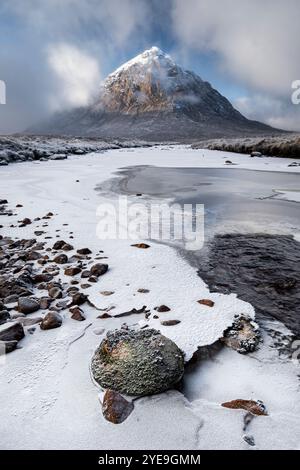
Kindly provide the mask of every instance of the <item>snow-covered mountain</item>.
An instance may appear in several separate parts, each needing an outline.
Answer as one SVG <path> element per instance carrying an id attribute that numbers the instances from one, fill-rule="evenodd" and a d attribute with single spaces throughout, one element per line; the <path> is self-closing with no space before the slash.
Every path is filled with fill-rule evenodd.
<path id="1" fill-rule="evenodd" d="M 207 82 L 191 71 L 184 70 L 175 63 L 171 57 L 156 47 L 152 47 L 123 65 L 107 77 L 100 90 L 97 98 L 90 106 L 62 113 L 54 116 L 51 120 L 32 130 L 34 132 L 96 136 L 110 138 L 138 138 L 156 140 L 178 140 L 203 137 L 207 138 L 228 136 L 262 134 L 269 133 L 274 130 L 263 124 L 248 120 L 237 111 L 226 98 L 217 91 Z"/>

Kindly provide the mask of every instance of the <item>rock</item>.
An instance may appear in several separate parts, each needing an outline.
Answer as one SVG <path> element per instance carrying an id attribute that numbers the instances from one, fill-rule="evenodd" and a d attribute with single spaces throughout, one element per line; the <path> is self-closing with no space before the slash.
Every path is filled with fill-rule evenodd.
<path id="1" fill-rule="evenodd" d="M 2 324 L 0 327 L 0 341 L 20 341 L 25 336 L 23 326 L 18 322 L 12 322 L 14 323 L 9 322 L 9 323 Z"/>
<path id="2" fill-rule="evenodd" d="M 30 224 L 32 223 L 31 219 L 28 218 L 24 218 L 21 222 L 21 226 L 25 226 Z"/>
<path id="3" fill-rule="evenodd" d="M 142 249 L 146 249 L 150 248 L 150 245 L 149 245 L 145 243 L 140 243 L 136 244 L 133 244 L 130 246 Z"/>
<path id="4" fill-rule="evenodd" d="M 257 401 L 251 400 L 238 399 L 228 402 L 222 403 L 222 406 L 226 408 L 235 409 L 242 409 L 254 415 L 258 415 L 267 416 L 268 414 L 266 410 L 265 406 L 262 401 L 258 400 Z"/>
<path id="5" fill-rule="evenodd" d="M 106 390 L 103 400 L 102 409 L 103 415 L 107 421 L 115 424 L 119 424 L 126 420 L 133 410 L 134 406 L 132 402 L 128 401 L 119 393 L 115 391 L 111 390 Z"/>
<path id="6" fill-rule="evenodd" d="M 6 321 L 10 319 L 10 315 L 8 311 L 6 310 L 0 310 L 0 325 L 6 323 Z"/>
<path id="7" fill-rule="evenodd" d="M 245 434 L 243 435 L 243 439 L 248 445 L 252 446 L 255 446 L 255 440 L 253 436 L 252 435 Z"/>
<path id="8" fill-rule="evenodd" d="M 97 317 L 97 318 L 101 319 L 105 319 L 112 318 L 112 316 L 106 312 L 102 314 Z"/>
<path id="9" fill-rule="evenodd" d="M 25 315 L 30 314 L 39 310 L 40 306 L 38 301 L 37 300 L 25 297 L 20 297 L 18 300 L 18 311 L 25 314 Z"/>
<path id="10" fill-rule="evenodd" d="M 154 310 L 156 310 L 158 312 L 167 312 L 171 310 L 168 306 L 164 305 L 160 305 L 162 306 L 155 307 Z"/>
<path id="11" fill-rule="evenodd" d="M 241 315 L 236 317 L 232 326 L 227 329 L 224 333 L 224 337 L 220 339 L 227 346 L 233 349 L 242 354 L 247 354 L 247 353 L 255 351 L 259 343 L 260 339 L 259 327 L 249 316 Z"/>
<path id="12" fill-rule="evenodd" d="M 101 291 L 100 294 L 104 296 L 110 296 L 114 294 L 114 291 Z"/>
<path id="13" fill-rule="evenodd" d="M 208 306 L 209 307 L 213 307 L 215 303 L 212 300 L 208 299 L 200 299 L 202 300 L 198 300 L 197 302 L 202 305 Z"/>
<path id="14" fill-rule="evenodd" d="M 39 301 L 41 310 L 42 309 L 45 310 L 49 308 L 53 300 L 52 298 L 48 297 L 44 296 L 46 297 L 42 297 Z"/>
<path id="15" fill-rule="evenodd" d="M 47 330 L 57 328 L 61 326 L 62 324 L 62 319 L 60 315 L 57 312 L 51 311 L 47 313 L 40 324 L 40 328 L 43 330 Z"/>
<path id="16" fill-rule="evenodd" d="M 106 264 L 96 263 L 98 264 L 93 265 L 90 270 L 90 274 L 93 276 L 94 276 L 98 277 L 106 273 L 108 269 L 108 265 Z"/>
<path id="17" fill-rule="evenodd" d="M 35 231 L 34 234 L 36 236 L 40 236 L 44 234 L 45 232 L 41 230 L 37 230 L 39 231 Z"/>
<path id="18" fill-rule="evenodd" d="M 62 291 L 59 287 L 53 286 L 55 287 L 50 288 L 48 292 L 50 297 L 53 299 L 57 299 L 62 298 Z"/>
<path id="19" fill-rule="evenodd" d="M 89 278 L 91 274 L 89 270 L 84 270 L 83 272 L 82 270 L 81 278 Z"/>
<path id="20" fill-rule="evenodd" d="M 75 320 L 80 321 L 84 321 L 86 319 L 83 313 L 84 313 L 77 305 L 69 310 L 72 315 L 71 316 L 72 319 Z"/>
<path id="21" fill-rule="evenodd" d="M 98 278 L 95 276 L 90 276 L 88 279 L 88 281 L 94 283 L 98 282 Z"/>
<path id="22" fill-rule="evenodd" d="M 68 261 L 68 257 L 64 254 L 59 254 L 61 255 L 57 255 L 53 260 L 53 262 L 57 263 L 58 264 L 66 264 Z"/>
<path id="23" fill-rule="evenodd" d="M 62 250 L 67 251 L 71 251 L 75 248 L 71 245 L 72 244 L 66 243 L 62 246 Z"/>
<path id="24" fill-rule="evenodd" d="M 77 252 L 78 254 L 83 255 L 87 255 L 92 254 L 92 251 L 88 248 L 81 248 L 83 249 L 78 249 Z"/>
<path id="25" fill-rule="evenodd" d="M 73 267 L 69 267 L 65 269 L 64 274 L 68 276 L 74 276 L 80 273 L 81 272 L 81 268 L 77 267 L 79 266 L 75 266 Z"/>
<path id="26" fill-rule="evenodd" d="M 180 320 L 167 320 L 165 321 L 161 321 L 161 325 L 164 326 L 174 326 L 180 323 Z"/>
<path id="27" fill-rule="evenodd" d="M 143 288 L 141 288 L 136 291 L 139 293 L 144 293 L 145 294 L 150 292 L 150 290 Z"/>
<path id="28" fill-rule="evenodd" d="M 159 333 L 161 332 L 152 329 L 136 331 L 122 329 L 109 332 L 96 351 L 93 357 L 91 367 L 93 376 L 96 382 L 105 389 L 109 389 L 130 395 L 139 396 L 154 394 L 163 392 L 173 387 L 181 378 L 184 372 L 184 359 L 183 354 L 174 342 Z"/>
<path id="29" fill-rule="evenodd" d="M 78 292 L 72 296 L 72 301 L 69 307 L 74 306 L 79 306 L 83 304 L 87 301 L 87 296 L 85 294 Z"/>
<path id="30" fill-rule="evenodd" d="M 18 344 L 18 341 L 14 340 L 15 341 L 0 341 L 0 357 L 1 359 L 1 355 L 10 353 L 16 349 Z"/>
<path id="31" fill-rule="evenodd" d="M 49 273 L 41 273 L 39 274 L 35 274 L 37 275 L 33 276 L 33 280 L 32 278 L 34 284 L 44 283 L 45 282 L 49 282 L 53 279 L 53 275 Z"/>
<path id="32" fill-rule="evenodd" d="M 55 242 L 52 248 L 53 250 L 58 251 L 56 250 L 60 250 L 64 247 L 63 246 L 67 244 L 64 240 L 59 240 Z"/>
<path id="33" fill-rule="evenodd" d="M 261 157 L 262 155 L 262 153 L 257 151 L 252 151 L 250 156 L 253 157 Z"/>
<path id="34" fill-rule="evenodd" d="M 4 205 L 8 204 L 8 200 L 6 199 L 0 199 L 0 205 Z"/>

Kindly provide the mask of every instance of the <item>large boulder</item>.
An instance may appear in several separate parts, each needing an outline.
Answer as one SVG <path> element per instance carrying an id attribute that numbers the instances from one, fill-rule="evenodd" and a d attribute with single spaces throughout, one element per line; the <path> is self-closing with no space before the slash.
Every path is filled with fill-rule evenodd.
<path id="1" fill-rule="evenodd" d="M 151 329 L 137 331 L 129 330 L 116 330 L 112 332 L 108 332 L 106 338 L 103 340 L 93 356 L 91 368 L 94 379 L 103 389 L 109 389 L 130 395 L 139 396 L 154 394 L 163 392 L 173 387 L 181 378 L 184 372 L 184 357 L 182 352 L 173 341 L 162 335 L 159 331 Z"/>

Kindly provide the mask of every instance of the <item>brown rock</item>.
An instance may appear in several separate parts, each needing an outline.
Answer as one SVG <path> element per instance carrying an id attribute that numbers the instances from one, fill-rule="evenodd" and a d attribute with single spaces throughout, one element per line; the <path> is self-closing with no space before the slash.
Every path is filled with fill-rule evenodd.
<path id="1" fill-rule="evenodd" d="M 65 269 L 64 274 L 68 276 L 74 276 L 80 273 L 81 272 L 81 268 L 77 267 L 79 266 L 75 266 L 73 267 L 69 267 Z"/>
<path id="2" fill-rule="evenodd" d="M 47 330 L 57 328 L 61 326 L 62 324 L 62 319 L 60 315 L 57 312 L 51 311 L 47 313 L 40 324 L 40 328 L 43 330 Z"/>
<path id="3" fill-rule="evenodd" d="M 101 319 L 105 319 L 112 318 L 112 316 L 106 312 L 102 314 L 97 317 L 97 318 Z"/>
<path id="4" fill-rule="evenodd" d="M 59 287 L 55 287 L 55 286 L 51 288 L 50 288 L 48 292 L 50 297 L 53 299 L 57 299 L 62 298 L 62 291 Z"/>
<path id="5" fill-rule="evenodd" d="M 213 307 L 215 303 L 212 300 L 208 299 L 200 299 L 202 300 L 198 300 L 197 302 L 202 305 L 208 306 L 209 307 Z"/>
<path id="6" fill-rule="evenodd" d="M 98 277 L 106 273 L 108 269 L 108 265 L 106 264 L 96 263 L 98 264 L 93 265 L 90 270 L 91 275 L 94 276 Z"/>
<path id="7" fill-rule="evenodd" d="M 40 308 L 44 310 L 49 308 L 53 300 L 51 299 L 53 298 L 48 297 L 44 296 L 46 297 L 42 297 L 39 302 L 40 304 Z"/>
<path id="8" fill-rule="evenodd" d="M 53 262 L 57 263 L 58 264 L 64 264 L 68 262 L 68 257 L 64 254 L 59 254 L 61 255 L 57 255 L 53 260 Z"/>
<path id="9" fill-rule="evenodd" d="M 140 243 L 136 244 L 133 244 L 130 246 L 142 249 L 146 249 L 150 248 L 150 245 L 149 245 L 145 243 Z"/>
<path id="10" fill-rule="evenodd" d="M 164 321 L 161 321 L 161 325 L 166 326 L 173 326 L 178 324 L 181 322 L 178 320 L 168 320 Z"/>
<path id="11" fill-rule="evenodd" d="M 107 421 L 115 424 L 119 424 L 126 420 L 133 410 L 134 406 L 132 402 L 128 401 L 119 393 L 115 391 L 111 390 L 106 390 L 103 400 L 102 409 L 103 415 Z"/>
<path id="12" fill-rule="evenodd" d="M 167 312 L 171 310 L 168 306 L 164 305 L 160 305 L 162 306 L 155 307 L 155 309 L 156 311 L 161 313 L 162 312 Z"/>
<path id="13" fill-rule="evenodd" d="M 265 406 L 262 401 L 257 401 L 240 399 L 236 399 L 229 402 L 222 403 L 222 406 L 226 408 L 235 409 L 242 409 L 255 415 L 267 416 L 268 414 L 266 411 Z"/>
<path id="14" fill-rule="evenodd" d="M 87 296 L 85 294 L 78 292 L 72 296 L 72 301 L 70 305 L 69 304 L 70 308 L 72 306 L 78 305 L 77 306 L 84 304 L 87 300 Z"/>
<path id="15" fill-rule="evenodd" d="M 92 251 L 88 248 L 81 248 L 83 249 L 78 249 L 77 252 L 78 254 L 83 255 L 87 255 L 92 254 Z"/>
<path id="16" fill-rule="evenodd" d="M 101 291 L 100 294 L 104 296 L 110 296 L 114 294 L 114 291 Z"/>
<path id="17" fill-rule="evenodd" d="M 72 319 L 78 321 L 84 321 L 86 319 L 84 315 L 84 313 L 77 305 L 69 310 L 72 315 L 71 316 Z"/>

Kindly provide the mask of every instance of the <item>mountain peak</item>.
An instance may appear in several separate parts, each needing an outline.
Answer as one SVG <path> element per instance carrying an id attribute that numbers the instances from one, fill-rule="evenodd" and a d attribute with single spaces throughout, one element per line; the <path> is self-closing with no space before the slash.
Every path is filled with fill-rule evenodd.
<path id="1" fill-rule="evenodd" d="M 175 67 L 176 65 L 171 57 L 156 46 L 152 46 L 152 47 L 139 54 L 122 65 L 109 75 L 108 79 L 112 78 L 119 76 L 123 72 L 127 71 L 133 67 L 139 68 L 150 69 L 154 66 L 165 67 Z"/>

